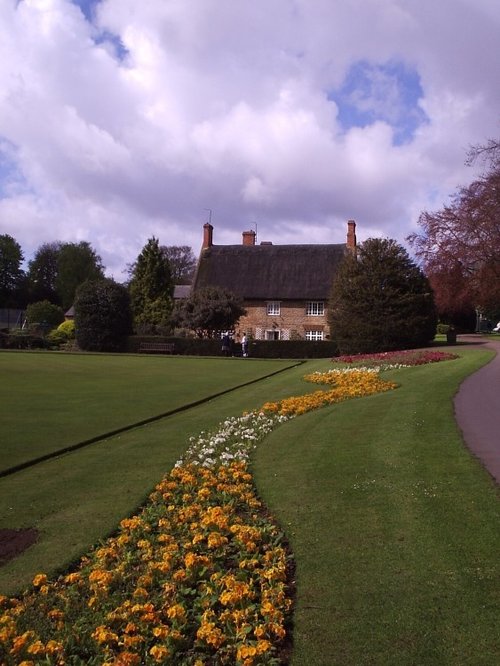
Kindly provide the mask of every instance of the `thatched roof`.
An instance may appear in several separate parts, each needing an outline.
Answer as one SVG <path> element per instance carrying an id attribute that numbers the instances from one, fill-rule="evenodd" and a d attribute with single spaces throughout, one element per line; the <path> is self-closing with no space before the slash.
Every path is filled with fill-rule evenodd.
<path id="1" fill-rule="evenodd" d="M 198 289 L 207 286 L 217 286 L 226 288 L 244 299 L 285 300 L 327 300 L 335 273 L 346 251 L 346 244 L 288 245 L 269 245 L 213 245 L 202 250 L 199 262 L 194 288 Z"/>

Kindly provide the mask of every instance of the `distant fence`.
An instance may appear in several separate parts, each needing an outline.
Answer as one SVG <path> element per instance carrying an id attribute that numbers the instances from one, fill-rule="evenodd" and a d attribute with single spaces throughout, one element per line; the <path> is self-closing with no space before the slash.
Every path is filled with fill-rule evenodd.
<path id="1" fill-rule="evenodd" d="M 12 329 L 21 328 L 24 320 L 24 310 L 20 309 L 6 308 L 0 308 L 0 329 Z"/>

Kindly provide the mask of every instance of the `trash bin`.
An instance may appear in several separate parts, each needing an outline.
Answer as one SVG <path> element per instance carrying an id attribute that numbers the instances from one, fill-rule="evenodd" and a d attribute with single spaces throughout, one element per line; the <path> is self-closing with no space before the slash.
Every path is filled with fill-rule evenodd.
<path id="1" fill-rule="evenodd" d="M 447 340 L 447 344 L 456 344 L 457 340 L 457 336 L 456 332 L 454 328 L 450 328 L 447 332 L 446 334 Z"/>

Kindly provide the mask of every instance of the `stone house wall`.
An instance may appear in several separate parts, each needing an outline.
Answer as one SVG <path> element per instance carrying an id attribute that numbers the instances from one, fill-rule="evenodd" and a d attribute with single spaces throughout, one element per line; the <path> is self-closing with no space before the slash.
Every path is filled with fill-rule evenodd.
<path id="1" fill-rule="evenodd" d="M 276 301 L 279 305 L 279 314 L 268 314 L 267 309 L 268 301 L 245 301 L 244 306 L 248 313 L 240 319 L 236 332 L 236 337 L 241 336 L 245 333 L 255 339 L 273 339 L 273 334 L 278 339 L 306 339 L 306 331 L 313 331 L 324 339 L 329 339 L 329 328 L 327 322 L 327 316 L 326 303 L 324 303 L 324 313 L 320 315 L 310 315 L 306 314 L 307 301 Z"/>

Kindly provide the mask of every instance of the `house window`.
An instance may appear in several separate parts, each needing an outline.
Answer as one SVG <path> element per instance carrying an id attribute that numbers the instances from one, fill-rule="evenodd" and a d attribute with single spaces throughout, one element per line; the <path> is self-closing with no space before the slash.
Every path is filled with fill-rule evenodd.
<path id="1" fill-rule="evenodd" d="M 280 330 L 276 329 L 271 329 L 273 330 L 266 330 L 265 335 L 265 339 L 268 340 L 279 340 L 280 338 Z"/>
<path id="2" fill-rule="evenodd" d="M 278 301 L 271 301 L 267 303 L 267 315 L 271 315 L 275 316 L 280 315 L 280 302 Z"/>
<path id="3" fill-rule="evenodd" d="M 323 340 L 324 339 L 324 335 L 323 331 L 309 330 L 305 331 L 305 336 L 306 340 L 317 341 Z"/>
<path id="4" fill-rule="evenodd" d="M 324 315 L 324 302 L 320 301 L 312 301 L 307 303 L 306 308 L 306 315 L 313 316 L 319 316 Z"/>

